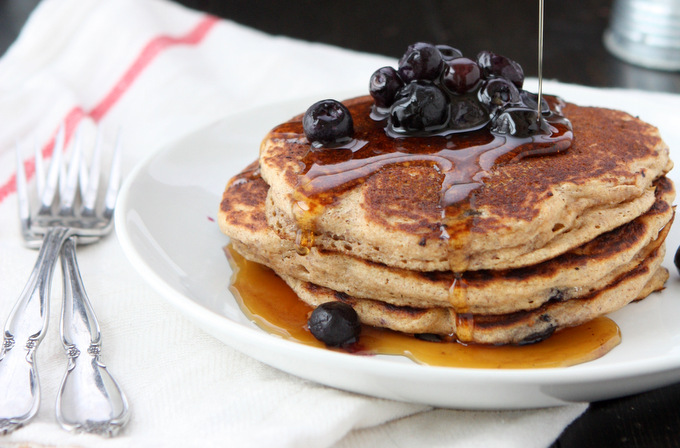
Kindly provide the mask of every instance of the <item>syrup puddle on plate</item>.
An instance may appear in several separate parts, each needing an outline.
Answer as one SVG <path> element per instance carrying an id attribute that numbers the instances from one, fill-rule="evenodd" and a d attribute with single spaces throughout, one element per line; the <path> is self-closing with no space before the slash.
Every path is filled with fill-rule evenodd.
<path id="1" fill-rule="evenodd" d="M 458 342 L 430 342 L 405 334 L 363 325 L 358 343 L 344 349 L 328 348 L 332 350 L 361 355 L 399 355 L 407 357 L 420 364 L 449 367 L 503 369 L 565 367 L 594 360 L 604 355 L 620 343 L 621 337 L 619 327 L 610 318 L 602 317 L 576 327 L 565 329 L 538 343 L 520 346 L 491 346 L 470 344 L 466 345 Z M 325 348 L 325 344 L 317 340 L 307 329 L 307 319 L 313 308 L 300 300 L 287 284 L 270 269 L 260 264 L 246 260 L 228 245 L 225 250 L 233 271 L 230 288 L 244 314 L 266 332 L 306 345 Z"/>

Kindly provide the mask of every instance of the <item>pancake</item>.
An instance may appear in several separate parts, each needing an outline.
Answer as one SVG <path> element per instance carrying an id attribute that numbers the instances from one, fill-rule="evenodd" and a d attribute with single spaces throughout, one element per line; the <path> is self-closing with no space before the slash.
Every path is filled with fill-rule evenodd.
<path id="1" fill-rule="evenodd" d="M 662 289 L 669 275 L 667 269 L 660 267 L 665 251 L 663 245 L 631 271 L 624 273 L 607 286 L 580 298 L 563 301 L 552 300 L 533 310 L 505 314 L 481 315 L 469 313 L 457 314 L 450 308 L 429 308 L 399 307 L 375 300 L 357 298 L 287 276 L 281 276 L 303 301 L 312 306 L 331 301 L 341 301 L 349 304 L 355 309 L 362 323 L 405 333 L 447 335 L 465 343 L 496 344 L 515 344 L 519 345 L 538 342 L 547 338 L 556 331 L 581 324 L 619 309 L 633 301 L 643 299 L 653 292 Z"/>
<path id="2" fill-rule="evenodd" d="M 302 130 L 301 118 L 297 117 L 271 131 L 262 144 L 259 162 L 262 177 L 270 187 L 265 205 L 267 221 L 282 240 L 297 241 L 298 245 L 336 252 L 397 268 L 420 271 L 445 271 L 496 270 L 531 266 L 565 253 L 642 215 L 655 201 L 654 182 L 672 168 L 667 147 L 654 127 L 620 111 L 567 104 L 562 111 L 573 125 L 574 139 L 569 151 L 544 157 L 524 157 L 521 161 L 500 159 L 483 170 L 481 159 L 458 163 L 457 169 L 473 169 L 472 181 L 453 186 L 472 191 L 453 207 L 442 207 L 442 197 L 456 190 L 443 188 L 445 166 L 454 152 L 460 158 L 466 150 L 447 150 L 458 141 L 445 137 L 391 139 L 387 144 L 382 124 L 369 118 L 372 101 L 368 96 L 345 102 L 355 120 L 355 137 L 352 145 L 344 148 L 311 148 Z M 393 158 L 395 147 L 400 153 L 417 154 L 416 158 Z"/>
<path id="3" fill-rule="evenodd" d="M 675 195 L 672 183 L 664 176 L 654 184 L 656 200 L 651 208 L 637 218 L 562 255 L 533 266 L 499 271 L 470 271 L 457 275 L 450 271 L 421 272 L 395 268 L 341 253 L 313 247 L 305 256 L 299 254 L 293 241 L 283 239 L 267 225 L 263 204 L 270 188 L 260 177 L 257 163 L 253 163 L 231 181 L 224 193 L 218 220 L 223 232 L 231 235 L 234 248 L 247 259 L 267 265 L 281 275 L 328 288 L 346 295 L 377 300 L 396 306 L 425 307 L 452 307 L 454 311 L 481 314 L 500 314 L 533 309 L 551 300 L 565 300 L 584 296 L 604 287 L 623 273 L 630 271 L 663 243 L 673 215 L 671 204 Z"/>

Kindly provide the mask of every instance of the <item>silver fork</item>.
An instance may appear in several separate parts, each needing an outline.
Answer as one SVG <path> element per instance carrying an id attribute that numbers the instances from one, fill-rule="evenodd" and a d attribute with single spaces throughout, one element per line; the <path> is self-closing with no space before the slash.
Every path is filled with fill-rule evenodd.
<path id="1" fill-rule="evenodd" d="M 40 248 L 36 264 L 27 284 L 9 316 L 4 331 L 4 342 L 0 352 L 0 432 L 7 433 L 27 423 L 38 411 L 40 400 L 39 381 L 35 361 L 36 350 L 44 336 L 48 325 L 50 285 L 57 257 L 61 254 L 64 283 L 61 330 L 61 336 L 68 358 L 68 369 L 62 381 L 57 400 L 57 421 L 67 430 L 92 432 L 107 435 L 115 435 L 127 422 L 129 415 L 127 400 L 122 391 L 100 360 L 101 340 L 97 322 L 82 283 L 75 257 L 75 243 L 84 244 L 96 242 L 111 231 L 113 210 L 120 180 L 120 144 L 116 145 L 106 194 L 101 207 L 97 205 L 98 200 L 101 147 L 98 141 L 93 154 L 89 173 L 82 162 L 82 143 L 78 132 L 67 168 L 63 162 L 64 132 L 62 127 L 56 138 L 49 172 L 45 176 L 41 155 L 36 149 L 36 180 L 40 203 L 36 216 L 31 215 L 28 191 L 20 148 L 17 144 L 17 193 L 22 233 L 27 247 Z M 13 350 L 18 340 L 24 344 L 24 350 Z M 85 353 L 88 359 L 79 361 L 80 355 Z M 79 198 L 82 206 L 76 207 Z"/>

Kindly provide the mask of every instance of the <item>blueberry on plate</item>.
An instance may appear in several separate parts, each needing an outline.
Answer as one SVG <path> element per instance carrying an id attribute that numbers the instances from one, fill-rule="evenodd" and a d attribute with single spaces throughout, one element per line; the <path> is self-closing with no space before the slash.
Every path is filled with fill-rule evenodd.
<path id="1" fill-rule="evenodd" d="M 348 345 L 357 341 L 360 333 L 361 327 L 356 311 L 349 305 L 343 302 L 327 302 L 315 308 L 308 320 L 308 326 L 310 331 L 314 337 L 329 346 L 334 347 L 339 347 Z"/>
<path id="2" fill-rule="evenodd" d="M 443 340 L 442 336 L 437 334 L 431 333 L 423 333 L 419 334 L 414 334 L 414 337 L 417 339 L 428 342 L 442 342 Z"/>
<path id="3" fill-rule="evenodd" d="M 353 121 L 349 110 L 341 103 L 335 100 L 327 99 L 315 103 L 307 109 L 303 117 L 303 129 L 308 140 L 313 143 L 318 142 L 323 145 L 343 143 L 352 139 L 354 133 Z"/>

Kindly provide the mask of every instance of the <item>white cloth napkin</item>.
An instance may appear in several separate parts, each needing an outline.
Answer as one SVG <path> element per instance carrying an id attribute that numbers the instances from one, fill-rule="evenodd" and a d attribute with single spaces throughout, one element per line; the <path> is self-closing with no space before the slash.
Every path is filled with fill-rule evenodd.
<path id="1" fill-rule="evenodd" d="M 36 252 L 23 248 L 19 232 L 14 184 L 14 142 L 34 142 L 45 148 L 61 123 L 98 122 L 109 141 L 120 127 L 124 130 L 124 170 L 128 173 L 138 161 L 172 141 L 229 114 L 271 102 L 312 95 L 322 98 L 338 90 L 363 91 L 372 72 L 381 65 L 395 65 L 395 60 L 265 34 L 160 0 L 46 0 L 35 10 L 15 44 L 0 61 L 0 321 L 4 319 L 22 289 L 35 260 Z M 118 438 L 108 439 L 86 434 L 72 435 L 58 428 L 54 415 L 55 394 L 67 363 L 58 336 L 60 281 L 55 275 L 50 327 L 37 356 L 43 392 L 41 411 L 30 424 L 0 439 L 0 446 L 46 445 L 91 447 L 282 446 L 394 447 L 399 446 L 494 446 L 541 447 L 549 445 L 569 423 L 586 409 L 586 404 L 531 411 L 479 412 L 447 410 L 362 396 L 310 383 L 266 366 L 215 340 L 168 305 L 129 265 L 113 235 L 98 244 L 78 249 L 83 277 L 101 324 L 103 336 L 103 359 L 129 396 L 133 415 L 128 426 Z"/>

